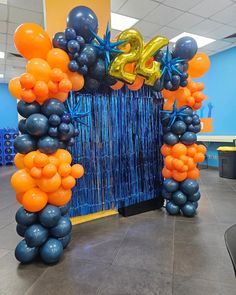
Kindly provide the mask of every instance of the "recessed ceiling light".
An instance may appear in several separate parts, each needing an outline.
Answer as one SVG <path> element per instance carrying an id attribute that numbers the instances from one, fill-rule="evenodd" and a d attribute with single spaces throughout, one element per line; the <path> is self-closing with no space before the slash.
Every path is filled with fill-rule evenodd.
<path id="1" fill-rule="evenodd" d="M 0 51 L 0 58 L 3 59 L 5 58 L 5 52 Z"/>
<path id="2" fill-rule="evenodd" d="M 111 13 L 111 28 L 113 29 L 122 31 L 127 29 L 131 27 L 139 21 L 138 19 L 133 18 L 119 14 L 113 13 Z"/>
<path id="3" fill-rule="evenodd" d="M 186 36 L 189 36 L 195 39 L 197 43 L 198 47 L 199 48 L 200 48 L 209 44 L 217 40 L 214 39 L 205 37 L 198 35 L 185 32 L 184 32 L 180 34 L 170 40 L 170 42 L 175 42 L 179 39 Z"/>
<path id="4" fill-rule="evenodd" d="M 7 0 L 0 0 L 0 4 L 6 4 L 7 6 Z"/>
<path id="5" fill-rule="evenodd" d="M 0 78 L 4 78 L 4 74 L 0 74 Z"/>

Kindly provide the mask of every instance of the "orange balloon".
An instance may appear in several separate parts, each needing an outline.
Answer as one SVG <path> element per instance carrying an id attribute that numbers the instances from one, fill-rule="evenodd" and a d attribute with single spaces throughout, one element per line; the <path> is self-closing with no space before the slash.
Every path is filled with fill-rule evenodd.
<path id="1" fill-rule="evenodd" d="M 179 172 L 187 172 L 189 170 L 187 165 L 183 165 L 179 170 Z"/>
<path id="2" fill-rule="evenodd" d="M 173 157 L 169 155 L 170 156 L 168 156 L 164 159 L 164 163 L 167 169 L 172 170 L 173 168 L 173 163 L 172 165 Z"/>
<path id="3" fill-rule="evenodd" d="M 72 160 L 71 154 L 66 150 L 64 149 L 59 149 L 52 155 L 55 156 L 59 161 L 59 163 L 66 163 L 71 164 Z"/>
<path id="4" fill-rule="evenodd" d="M 198 87 L 197 83 L 193 81 L 190 79 L 188 79 L 188 83 L 187 87 L 190 91 L 192 93 L 196 92 L 197 90 L 198 92 Z"/>
<path id="5" fill-rule="evenodd" d="M 57 168 L 59 164 L 59 160 L 54 156 L 50 156 L 52 155 L 48 156 L 49 163 L 50 163 L 56 166 Z"/>
<path id="6" fill-rule="evenodd" d="M 124 83 L 120 81 L 119 81 L 114 84 L 115 85 L 110 86 L 113 90 L 117 90 L 121 89 L 124 85 Z"/>
<path id="7" fill-rule="evenodd" d="M 16 193 L 16 200 L 21 204 L 22 204 L 22 200 L 24 193 L 25 192 L 20 192 L 22 193 Z"/>
<path id="8" fill-rule="evenodd" d="M 18 77 L 11 79 L 8 85 L 8 88 L 12 96 L 13 96 L 19 99 L 21 98 L 21 94 L 22 88 L 20 82 L 19 77 Z"/>
<path id="9" fill-rule="evenodd" d="M 57 169 L 55 165 L 48 163 L 50 164 L 48 164 L 42 169 L 42 173 L 44 177 L 49 178 L 53 177 L 57 172 Z"/>
<path id="10" fill-rule="evenodd" d="M 51 95 L 50 94 L 49 92 L 49 97 L 51 97 L 56 98 L 62 102 L 65 102 L 68 96 L 68 92 L 59 92 Z"/>
<path id="11" fill-rule="evenodd" d="M 135 91 L 139 90 L 142 86 L 144 82 L 144 78 L 140 76 L 137 75 L 134 83 L 130 85 L 127 85 L 129 90 Z"/>
<path id="12" fill-rule="evenodd" d="M 51 79 L 50 78 L 51 69 L 49 65 L 44 59 L 38 58 L 33 58 L 29 60 L 26 66 L 26 69 L 28 73 L 32 74 L 35 78 L 35 79 L 39 81 L 43 81 L 47 82 Z"/>
<path id="13" fill-rule="evenodd" d="M 60 176 L 65 177 L 69 175 L 70 175 L 71 171 L 72 166 L 71 168 L 70 164 L 66 163 L 62 163 L 59 165 L 58 172 L 60 175 Z"/>
<path id="14" fill-rule="evenodd" d="M 186 155 L 187 151 L 187 147 L 184 144 L 180 143 L 176 143 L 178 144 L 175 144 L 172 148 L 171 152 L 172 156 L 177 158 L 181 156 L 182 155 Z"/>
<path id="15" fill-rule="evenodd" d="M 202 106 L 202 102 L 200 103 L 195 103 L 192 108 L 193 108 L 194 112 L 195 111 L 201 108 Z"/>
<path id="16" fill-rule="evenodd" d="M 199 152 L 197 152 L 194 156 L 193 158 L 196 163 L 203 162 L 205 158 L 204 154 Z"/>
<path id="17" fill-rule="evenodd" d="M 188 63 L 189 65 L 188 72 L 190 76 L 194 78 L 198 78 L 202 76 L 209 70 L 210 66 L 210 60 L 208 56 L 204 53 L 202 52 L 198 52 Z"/>
<path id="18" fill-rule="evenodd" d="M 68 65 L 70 61 L 68 54 L 63 50 L 58 48 L 52 48 L 48 53 L 46 59 L 51 68 L 58 68 L 65 72 L 68 70 Z"/>
<path id="19" fill-rule="evenodd" d="M 75 72 L 71 73 L 73 72 L 68 72 L 68 77 L 70 80 L 72 84 L 72 91 L 77 91 L 81 90 L 84 86 L 84 79 L 83 75 L 80 74 Z"/>
<path id="20" fill-rule="evenodd" d="M 75 178 L 70 175 L 66 177 L 64 177 L 62 178 L 61 183 L 62 187 L 65 189 L 72 189 L 75 185 L 76 183 Z"/>
<path id="21" fill-rule="evenodd" d="M 189 107 L 193 107 L 194 103 L 195 105 L 195 101 L 194 97 L 190 96 L 186 99 L 186 105 L 191 106 Z"/>
<path id="22" fill-rule="evenodd" d="M 17 153 L 14 158 L 14 162 L 15 166 L 19 169 L 23 169 L 25 167 L 24 162 L 24 155 L 19 153 Z"/>
<path id="23" fill-rule="evenodd" d="M 193 170 L 196 166 L 196 164 L 193 159 L 194 158 L 188 157 L 188 162 L 186 163 L 188 167 L 188 170 Z"/>
<path id="24" fill-rule="evenodd" d="M 196 168 L 187 172 L 187 177 L 195 180 L 199 178 L 200 177 L 200 173 L 198 169 Z"/>
<path id="25" fill-rule="evenodd" d="M 163 97 L 168 100 L 174 101 L 175 95 L 175 91 L 169 91 L 165 89 L 163 89 L 162 92 Z"/>
<path id="26" fill-rule="evenodd" d="M 29 89 L 33 88 L 34 87 L 36 82 L 35 78 L 32 74 L 28 73 L 25 73 L 20 76 L 20 81 L 22 88 Z"/>
<path id="27" fill-rule="evenodd" d="M 48 87 L 49 92 L 53 93 L 54 95 L 54 93 L 58 93 L 59 89 L 58 84 L 57 82 L 54 82 L 50 80 L 47 85 Z"/>
<path id="28" fill-rule="evenodd" d="M 204 154 L 206 153 L 207 149 L 204 145 L 200 144 L 201 145 L 197 145 L 197 151 Z"/>
<path id="29" fill-rule="evenodd" d="M 163 109 L 166 110 L 172 110 L 173 108 L 173 102 L 169 101 L 168 101 L 164 103 Z"/>
<path id="30" fill-rule="evenodd" d="M 161 148 L 161 153 L 164 157 L 165 156 L 171 155 L 172 148 L 173 147 L 166 144 L 163 144 Z"/>
<path id="31" fill-rule="evenodd" d="M 205 99 L 205 95 L 200 91 L 197 91 L 192 94 L 192 95 L 197 103 L 201 102 Z"/>
<path id="32" fill-rule="evenodd" d="M 180 182 L 186 179 L 187 177 L 187 172 L 179 172 L 175 170 L 174 171 L 173 169 L 172 174 L 173 179 L 179 182 Z"/>
<path id="33" fill-rule="evenodd" d="M 34 159 L 34 165 L 39 168 L 41 168 L 48 164 L 49 162 L 48 156 L 46 154 L 38 152 L 35 156 Z"/>
<path id="34" fill-rule="evenodd" d="M 35 157 L 38 153 L 38 151 L 34 151 L 27 153 L 24 157 L 24 163 L 25 167 L 27 167 L 28 169 L 32 169 L 30 168 L 34 167 L 34 159 Z"/>
<path id="35" fill-rule="evenodd" d="M 178 158 L 182 161 L 183 161 L 184 164 L 187 165 L 189 157 L 185 155 L 182 155 Z"/>
<path id="36" fill-rule="evenodd" d="M 71 200 L 72 192 L 69 188 L 69 190 L 65 190 L 64 188 L 60 187 L 59 188 L 57 191 L 50 193 L 48 193 L 48 203 L 49 203 L 55 206 L 63 206 L 65 205 Z"/>
<path id="37" fill-rule="evenodd" d="M 38 179 L 42 177 L 42 169 L 41 168 L 33 167 L 32 169 L 31 167 L 30 174 L 33 178 L 37 178 Z"/>
<path id="38" fill-rule="evenodd" d="M 48 199 L 47 194 L 41 190 L 37 188 L 32 188 L 25 193 L 22 198 L 22 204 L 25 209 L 30 212 L 37 212 L 41 210 L 46 206 Z"/>
<path id="39" fill-rule="evenodd" d="M 68 79 L 62 79 L 59 83 L 59 91 L 62 92 L 69 92 L 72 88 L 72 82 Z"/>
<path id="40" fill-rule="evenodd" d="M 176 92 L 176 99 L 180 100 L 181 101 L 186 100 L 190 95 L 191 97 L 191 93 L 189 89 L 185 87 L 182 88 L 181 86 Z"/>
<path id="41" fill-rule="evenodd" d="M 49 91 L 47 83 L 43 81 L 37 81 L 35 85 L 33 90 L 35 95 L 40 98 L 46 99 L 47 98 L 48 98 Z"/>
<path id="42" fill-rule="evenodd" d="M 51 70 L 50 77 L 51 81 L 55 82 L 59 82 L 64 78 L 64 74 L 62 70 L 58 68 L 54 68 Z"/>
<path id="43" fill-rule="evenodd" d="M 36 180 L 36 182 L 38 186 L 42 191 L 47 192 L 55 192 L 61 185 L 61 178 L 59 174 L 57 172 L 53 177 L 49 178 L 43 178 Z"/>
<path id="44" fill-rule="evenodd" d="M 25 169 L 20 169 L 13 174 L 11 178 L 11 184 L 14 189 L 17 193 L 24 192 L 36 186 L 36 185 L 35 181 Z"/>
<path id="45" fill-rule="evenodd" d="M 172 164 L 174 169 L 178 170 L 178 171 L 182 170 L 184 165 L 183 161 L 182 161 L 178 159 L 173 159 Z"/>
<path id="46" fill-rule="evenodd" d="M 197 150 L 194 145 L 190 145 L 189 147 L 188 145 L 187 151 L 187 155 L 191 157 L 195 157 L 194 156 L 197 152 Z"/>
<path id="47" fill-rule="evenodd" d="M 82 165 L 78 164 L 74 164 L 71 169 L 71 176 L 73 176 L 75 178 L 81 178 L 84 174 L 84 169 Z"/>
<path id="48" fill-rule="evenodd" d="M 36 57 L 45 59 L 49 50 L 53 47 L 52 46 L 50 38 L 47 33 L 43 30 L 43 28 L 38 25 L 34 23 L 24 23 L 17 28 L 14 34 L 14 42 L 15 46 L 19 53 L 27 59 L 30 59 Z"/>
<path id="49" fill-rule="evenodd" d="M 33 91 L 32 89 L 22 89 L 21 92 L 21 99 L 28 103 L 31 103 L 36 100 L 36 96 Z"/>
<path id="50" fill-rule="evenodd" d="M 169 171 L 165 166 L 162 170 L 162 174 L 164 178 L 171 178 L 172 177 L 172 173 L 170 169 Z"/>

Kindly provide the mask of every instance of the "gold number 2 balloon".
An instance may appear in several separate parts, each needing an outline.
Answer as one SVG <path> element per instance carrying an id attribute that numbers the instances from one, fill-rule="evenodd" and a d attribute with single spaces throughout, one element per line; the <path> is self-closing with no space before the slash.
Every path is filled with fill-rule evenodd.
<path id="1" fill-rule="evenodd" d="M 118 55 L 110 65 L 109 74 L 114 77 L 118 79 L 126 82 L 130 84 L 131 84 L 135 81 L 136 77 L 136 73 L 134 70 L 134 73 L 130 73 L 126 72 L 124 68 L 127 63 L 131 63 L 136 62 L 140 59 L 143 49 L 143 39 L 140 33 L 137 31 L 133 29 L 128 29 L 120 34 L 117 41 L 124 40 L 126 40 L 130 45 L 130 49 L 128 53 L 123 53 Z"/>

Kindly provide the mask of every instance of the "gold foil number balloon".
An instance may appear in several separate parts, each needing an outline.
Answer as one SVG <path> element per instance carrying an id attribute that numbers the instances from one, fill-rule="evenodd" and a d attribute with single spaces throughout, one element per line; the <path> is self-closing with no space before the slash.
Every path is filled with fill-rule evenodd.
<path id="1" fill-rule="evenodd" d="M 145 84 L 148 85 L 152 86 L 158 78 L 160 78 L 161 74 L 160 69 L 160 62 L 154 61 L 152 63 L 151 67 L 147 67 L 146 64 L 151 57 L 159 50 L 163 47 L 167 45 L 168 45 L 169 41 L 164 37 L 160 36 L 156 36 L 147 43 L 136 66 L 136 73 L 140 75 L 145 77 Z"/>
<path id="2" fill-rule="evenodd" d="M 131 63 L 136 62 L 140 59 L 143 49 L 143 39 L 140 33 L 132 28 L 121 33 L 117 41 L 124 40 L 126 40 L 130 45 L 130 49 L 128 53 L 123 53 L 118 55 L 110 65 L 109 74 L 114 77 L 118 79 L 126 82 L 130 84 L 131 84 L 135 81 L 136 77 L 136 73 L 134 70 L 134 73 L 130 73 L 126 72 L 124 68 L 127 63 Z"/>

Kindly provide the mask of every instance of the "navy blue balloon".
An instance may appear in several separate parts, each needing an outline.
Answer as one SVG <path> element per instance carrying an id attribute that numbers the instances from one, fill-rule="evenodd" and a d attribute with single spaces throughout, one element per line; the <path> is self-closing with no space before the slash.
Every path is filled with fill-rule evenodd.
<path id="1" fill-rule="evenodd" d="M 62 216 L 59 220 L 56 226 L 55 226 L 50 229 L 50 233 L 52 237 L 58 238 L 63 237 L 67 235 L 71 232 L 72 227 L 71 222 L 69 218 L 69 217 Z"/>
<path id="2" fill-rule="evenodd" d="M 187 197 L 182 191 L 178 190 L 179 191 L 174 192 L 172 196 L 172 199 L 175 204 L 179 206 L 180 206 L 184 205 L 187 201 Z"/>
<path id="3" fill-rule="evenodd" d="M 185 116 L 183 119 L 184 122 L 188 125 L 192 123 L 192 116 Z"/>
<path id="4" fill-rule="evenodd" d="M 84 66 L 79 67 L 78 72 L 83 75 L 85 75 L 83 76 L 87 75 L 88 71 L 88 66 L 86 65 L 82 65 Z"/>
<path id="5" fill-rule="evenodd" d="M 48 236 L 48 231 L 46 228 L 39 224 L 34 224 L 30 226 L 29 226 L 25 232 L 25 240 L 26 242 L 29 247 L 38 247 L 42 245 L 47 240 Z"/>
<path id="6" fill-rule="evenodd" d="M 31 262 L 37 257 L 38 253 L 38 248 L 36 247 L 32 247 L 32 248 L 28 246 L 24 238 L 23 240 L 19 242 L 15 250 L 15 256 L 18 261 L 24 264 L 30 263 Z"/>
<path id="7" fill-rule="evenodd" d="M 172 194 L 169 192 L 164 188 L 162 188 L 161 192 L 161 196 L 165 199 L 170 200 L 172 198 Z"/>
<path id="8" fill-rule="evenodd" d="M 87 44 L 83 47 L 83 48 L 80 55 L 78 59 L 79 63 L 82 65 L 87 64 L 85 65 L 89 66 L 93 64 L 94 64 L 97 59 L 97 49 L 93 45 Z"/>
<path id="9" fill-rule="evenodd" d="M 196 208 L 194 204 L 190 202 L 187 202 L 182 208 L 181 206 L 181 210 L 184 216 L 189 217 L 193 217 L 196 213 Z"/>
<path id="10" fill-rule="evenodd" d="M 61 141 L 59 141 L 58 144 L 58 148 L 61 149 L 66 149 L 67 146 L 65 142 Z"/>
<path id="11" fill-rule="evenodd" d="M 63 249 L 65 249 L 67 247 L 71 240 L 71 233 L 69 233 L 69 234 L 63 237 L 57 239 L 62 243 Z"/>
<path id="12" fill-rule="evenodd" d="M 65 114 L 61 117 L 61 121 L 64 123 L 68 123 L 67 124 L 71 123 L 71 118 L 69 114 Z"/>
<path id="13" fill-rule="evenodd" d="M 25 233 L 25 231 L 26 231 L 28 227 L 20 224 L 17 224 L 16 226 L 16 230 L 17 234 L 23 237 L 24 237 Z"/>
<path id="14" fill-rule="evenodd" d="M 170 121 L 170 115 L 167 113 L 163 113 L 161 117 L 161 120 L 162 126 L 168 126 Z M 171 130 L 170 128 L 169 132 Z"/>
<path id="15" fill-rule="evenodd" d="M 154 57 L 155 60 L 157 61 L 161 61 L 164 55 L 164 54 L 162 50 L 160 50 L 157 52 L 156 53 Z"/>
<path id="16" fill-rule="evenodd" d="M 199 188 L 198 182 L 192 179 L 189 178 L 180 183 L 180 187 L 181 191 L 189 196 L 190 196 L 198 192 Z"/>
<path id="17" fill-rule="evenodd" d="M 183 113 L 189 116 L 193 116 L 193 111 L 191 107 L 186 107 L 183 109 Z"/>
<path id="18" fill-rule="evenodd" d="M 173 132 L 169 132 L 165 134 L 164 133 L 163 139 L 164 143 L 168 144 L 169 145 L 174 145 L 179 142 L 179 137 L 175 134 Z"/>
<path id="19" fill-rule="evenodd" d="M 104 84 L 110 86 L 114 85 L 117 81 L 116 79 L 108 75 L 107 75 L 103 81 Z"/>
<path id="20" fill-rule="evenodd" d="M 198 202 L 192 202 L 192 203 L 195 207 L 196 210 L 198 207 Z"/>
<path id="21" fill-rule="evenodd" d="M 98 90 L 100 86 L 100 82 L 95 79 L 88 77 L 87 78 L 85 81 L 85 83 L 84 87 L 88 92 L 92 92 L 92 93 Z"/>
<path id="22" fill-rule="evenodd" d="M 72 139 L 71 137 L 67 143 L 67 146 L 73 146 L 75 144 L 75 140 L 72 136 Z"/>
<path id="23" fill-rule="evenodd" d="M 43 153 L 50 154 L 54 153 L 58 148 L 59 145 L 58 140 L 59 139 L 48 136 L 45 136 L 41 138 L 40 138 L 37 146 L 39 150 Z"/>
<path id="24" fill-rule="evenodd" d="M 18 128 L 19 130 L 22 134 L 26 134 L 27 133 L 26 126 L 26 119 L 21 119 L 18 124 Z"/>
<path id="25" fill-rule="evenodd" d="M 77 72 L 79 70 L 79 66 L 76 60 L 71 60 L 68 65 L 68 69 L 72 72 Z"/>
<path id="26" fill-rule="evenodd" d="M 166 204 L 166 208 L 167 212 L 171 215 L 175 215 L 179 214 L 180 210 L 179 206 L 170 201 Z"/>
<path id="27" fill-rule="evenodd" d="M 152 88 L 153 91 L 161 92 L 159 91 L 163 90 L 164 86 L 164 84 L 162 80 L 161 79 L 157 79 L 154 84 Z"/>
<path id="28" fill-rule="evenodd" d="M 74 40 L 70 40 L 67 44 L 67 48 L 69 52 L 73 54 L 79 52 L 80 48 L 80 43 L 79 45 L 78 41 Z"/>
<path id="29" fill-rule="evenodd" d="M 20 207 L 17 211 L 15 217 L 16 222 L 21 225 L 24 226 L 29 226 L 33 224 L 37 221 L 37 213 L 34 213 L 26 211 L 23 207 Z"/>
<path id="30" fill-rule="evenodd" d="M 105 62 L 103 59 L 99 58 L 99 60 L 98 58 L 96 62 L 91 68 L 90 66 L 89 73 L 90 77 L 95 78 L 97 80 L 102 81 L 104 78 L 106 73 Z"/>
<path id="31" fill-rule="evenodd" d="M 188 85 L 188 81 L 186 80 L 182 81 L 180 83 L 181 88 L 182 87 L 186 87 Z"/>
<path id="32" fill-rule="evenodd" d="M 188 60 L 192 59 L 196 53 L 198 49 L 197 43 L 195 39 L 191 37 L 187 36 L 185 37 L 183 37 L 176 41 L 175 46 L 174 44 L 174 49 L 172 53 L 173 57 L 176 57 Z"/>
<path id="33" fill-rule="evenodd" d="M 173 85 L 171 81 L 165 81 L 164 85 L 165 89 L 170 90 L 172 89 Z"/>
<path id="34" fill-rule="evenodd" d="M 193 194 L 194 195 L 189 195 L 188 198 L 188 200 L 192 202 L 196 202 L 199 201 L 199 200 L 201 196 L 200 192 L 199 191 Z"/>
<path id="35" fill-rule="evenodd" d="M 179 120 L 177 122 L 176 120 L 172 126 L 171 125 L 171 130 L 174 134 L 179 135 L 181 135 L 186 131 L 187 127 L 185 123 L 183 121 Z"/>
<path id="36" fill-rule="evenodd" d="M 63 216 L 67 214 L 69 210 L 70 206 L 70 202 L 66 204 L 67 205 L 61 206 L 59 208 L 62 216 Z"/>
<path id="37" fill-rule="evenodd" d="M 75 128 L 74 127 L 72 123 L 70 123 L 66 125 L 69 127 L 69 132 L 65 133 L 60 133 L 59 135 L 59 139 L 63 141 L 67 141 L 71 139 L 74 135 Z"/>
<path id="38" fill-rule="evenodd" d="M 167 190 L 165 191 L 172 193 L 178 190 L 179 186 L 179 183 L 176 181 L 172 179 L 165 179 L 163 183 L 164 190 L 165 189 Z"/>
<path id="39" fill-rule="evenodd" d="M 14 147 L 16 151 L 17 152 L 22 154 L 26 154 L 37 149 L 37 142 L 35 138 L 28 134 L 22 134 L 18 136 L 17 136 L 14 141 Z"/>
<path id="40" fill-rule="evenodd" d="M 189 131 L 185 132 L 180 138 L 180 140 L 183 144 L 187 145 L 191 145 L 197 141 L 197 137 L 195 133 L 194 132 L 190 132 Z"/>
<path id="41" fill-rule="evenodd" d="M 48 135 L 51 137 L 57 138 L 58 136 L 58 128 L 56 127 L 49 127 L 48 131 Z"/>
<path id="42" fill-rule="evenodd" d="M 66 40 L 64 32 L 58 32 L 54 35 L 53 40 L 53 47 L 58 48 L 60 48 L 64 50 L 67 50 L 67 40 Z"/>
<path id="43" fill-rule="evenodd" d="M 68 134 L 70 130 L 69 124 L 63 123 L 61 123 L 58 128 L 58 131 L 63 134 Z"/>
<path id="44" fill-rule="evenodd" d="M 45 227 L 49 228 L 53 227 L 57 225 L 59 220 L 61 217 L 61 213 L 60 208 L 52 205 L 47 205 L 39 214 L 39 220 L 41 224 Z"/>
<path id="45" fill-rule="evenodd" d="M 81 36 L 77 36 L 76 39 L 80 45 L 81 46 L 85 45 L 85 41 L 83 37 Z"/>
<path id="46" fill-rule="evenodd" d="M 61 123 L 61 119 L 60 116 L 56 115 L 57 114 L 52 114 L 51 116 L 50 114 L 49 120 L 49 124 L 52 126 L 56 127 Z"/>
<path id="47" fill-rule="evenodd" d="M 63 253 L 63 248 L 62 243 L 58 240 L 53 238 L 49 238 L 40 248 L 40 256 L 43 261 L 47 264 L 52 264 L 57 263 L 60 259 Z"/>
<path id="48" fill-rule="evenodd" d="M 65 37 L 67 41 L 73 40 L 76 39 L 76 35 L 77 37 L 76 32 L 73 28 L 69 28 L 69 27 L 65 29 Z"/>
<path id="49" fill-rule="evenodd" d="M 49 115 L 55 114 L 59 116 L 62 116 L 66 109 L 65 108 L 64 104 L 57 99 L 53 98 L 48 100 L 42 105 L 41 109 L 43 114 L 49 118 L 51 116 Z"/>
<path id="50" fill-rule="evenodd" d="M 97 33 L 98 29 L 98 20 L 96 14 L 89 8 L 85 6 L 77 6 L 71 10 L 67 18 L 67 26 L 72 28 L 76 31 L 77 35 L 82 36 L 87 43 L 91 41 L 93 39 L 93 35 L 91 34 L 91 30 L 96 33 Z"/>
<path id="51" fill-rule="evenodd" d="M 181 76 L 181 80 L 182 82 L 186 80 L 187 80 L 188 76 L 189 76 L 187 72 L 183 72 Z"/>
<path id="52" fill-rule="evenodd" d="M 178 75 L 173 75 L 171 81 L 173 86 L 174 86 L 178 87 L 180 83 L 180 76 Z"/>
<path id="53" fill-rule="evenodd" d="M 20 115 L 25 118 L 27 118 L 31 115 L 35 113 L 40 113 L 40 107 L 39 103 L 35 102 L 29 103 L 27 103 L 22 100 L 20 100 L 17 104 L 17 110 Z"/>
<path id="54" fill-rule="evenodd" d="M 192 124 L 195 125 L 199 125 L 201 123 L 199 118 L 193 117 Z"/>
<path id="55" fill-rule="evenodd" d="M 35 136 L 40 137 L 46 134 L 48 134 L 47 133 L 49 126 L 48 120 L 47 117 L 41 114 L 37 113 L 38 114 L 33 114 L 28 117 L 26 121 L 26 129 L 29 134 Z"/>

